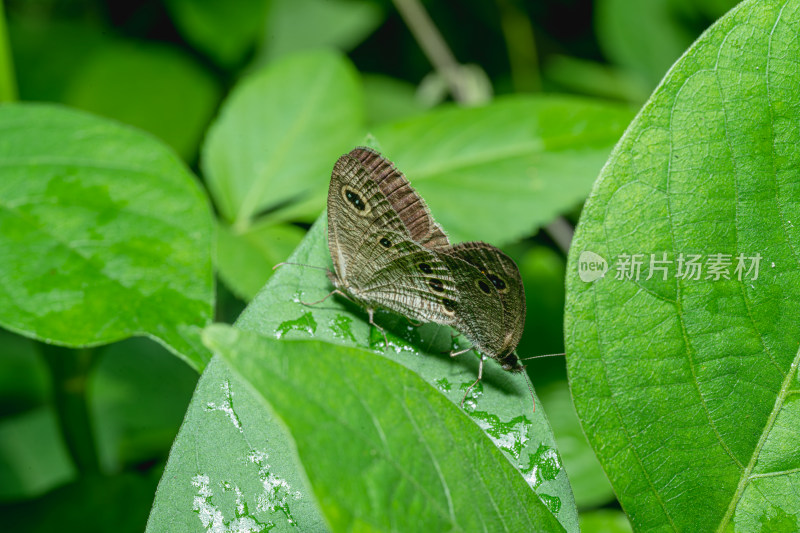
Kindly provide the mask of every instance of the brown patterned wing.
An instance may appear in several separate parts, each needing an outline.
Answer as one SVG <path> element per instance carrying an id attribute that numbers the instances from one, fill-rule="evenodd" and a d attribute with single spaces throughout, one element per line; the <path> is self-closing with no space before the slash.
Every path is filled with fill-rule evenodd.
<path id="1" fill-rule="evenodd" d="M 434 220 L 429 209 L 422 198 L 417 194 L 403 174 L 387 159 L 377 152 L 367 147 L 357 147 L 351 151 L 349 155 L 359 160 L 369 173 L 370 177 L 378 186 L 397 213 L 399 217 L 408 230 L 413 240 L 418 242 L 427 248 L 433 249 L 449 245 L 448 238 L 442 229 Z"/>
<path id="2" fill-rule="evenodd" d="M 358 274 L 354 268 L 348 280 L 351 292 L 369 306 L 389 309 L 412 319 L 448 325 L 456 323 L 455 309 L 460 297 L 448 256 L 443 256 L 425 248 L 402 233 L 376 228 L 358 247 L 353 256 L 353 265 L 358 265 Z"/>
<path id="3" fill-rule="evenodd" d="M 522 280 L 517 266 L 512 259 L 495 247 L 483 242 L 466 242 L 457 244 L 441 251 L 467 262 L 477 268 L 485 278 L 491 282 L 499 297 L 502 306 L 503 326 L 502 341 L 497 352 L 502 355 L 513 352 L 518 344 L 524 329 L 526 309 L 525 296 Z"/>
<path id="4" fill-rule="evenodd" d="M 328 243 L 336 274 L 341 279 L 347 279 L 351 273 L 349 269 L 357 247 L 368 240 L 367 236 L 377 228 L 395 232 L 410 239 L 410 234 L 392 206 L 359 160 L 349 155 L 343 155 L 336 162 L 332 173 L 327 202 L 328 232 Z"/>
<path id="5" fill-rule="evenodd" d="M 440 257 L 448 268 L 452 272 L 458 296 L 455 305 L 453 327 L 465 335 L 480 352 L 503 363 L 504 332 L 503 307 L 497 290 L 475 266 L 455 256 L 439 253 Z"/>

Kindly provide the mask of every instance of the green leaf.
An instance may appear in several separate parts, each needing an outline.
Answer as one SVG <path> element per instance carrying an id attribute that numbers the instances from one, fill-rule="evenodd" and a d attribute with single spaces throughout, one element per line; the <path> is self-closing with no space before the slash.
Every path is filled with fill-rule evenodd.
<path id="1" fill-rule="evenodd" d="M 112 41 L 89 55 L 72 75 L 63 101 L 72 106 L 117 120 L 153 133 L 171 146 L 186 160 L 193 160 L 205 128 L 211 117 L 219 95 L 218 85 L 212 76 L 179 50 L 163 45 Z"/>
<path id="2" fill-rule="evenodd" d="M 348 151 L 363 134 L 362 94 L 355 70 L 344 57 L 330 51 L 319 51 L 290 56 L 248 77 L 234 89 L 209 132 L 203 149 L 202 164 L 211 193 L 222 217 L 240 230 L 245 230 L 261 212 L 273 211 L 283 212 L 297 202 L 306 202 L 303 214 L 315 216 L 324 206 L 331 169 L 338 156 Z"/>
<path id="3" fill-rule="evenodd" d="M 423 114 L 426 110 L 426 105 L 417 95 L 416 87 L 410 83 L 394 78 L 377 74 L 361 74 L 364 88 L 366 113 L 368 124 L 375 125 L 385 122 L 400 120 Z"/>
<path id="4" fill-rule="evenodd" d="M 543 66 L 543 76 L 547 82 L 554 85 L 564 92 L 574 93 L 603 98 L 615 99 L 640 104 L 646 100 L 651 90 L 652 86 L 640 77 L 625 69 L 589 60 L 563 55 L 551 55 Z"/>
<path id="5" fill-rule="evenodd" d="M 597 3 L 595 23 L 599 41 L 604 52 L 615 63 L 630 70 L 640 77 L 652 87 L 660 80 L 663 74 L 693 40 L 694 34 L 679 17 L 679 9 L 675 0 L 651 0 L 644 2 L 636 0 L 601 0 Z"/>
<path id="6" fill-rule="evenodd" d="M 585 99 L 545 96 L 516 96 L 496 99 L 493 103 L 477 108 L 442 108 L 420 117 L 378 127 L 373 132 L 386 156 L 404 173 L 430 206 L 434 215 L 454 241 L 483 240 L 498 245 L 518 240 L 581 202 L 588 194 L 599 169 L 632 116 L 628 108 Z"/>
<path id="7" fill-rule="evenodd" d="M 210 321 L 213 303 L 213 280 L 211 266 L 211 216 L 203 192 L 177 157 L 150 136 L 115 123 L 59 107 L 40 105 L 7 105 L 0 108 L 0 166 L 4 171 L 0 187 L 0 280 L 0 325 L 39 340 L 73 347 L 100 345 L 135 335 L 147 335 L 162 341 L 196 368 L 202 367 L 209 356 L 199 340 L 198 329 Z"/>
<path id="8" fill-rule="evenodd" d="M 77 473 L 62 437 L 57 417 L 50 406 L 42 406 L 17 415 L 0 418 L 0 500 L 5 501 L 19 500 L 41 495 L 54 488 L 75 479 Z"/>
<path id="9" fill-rule="evenodd" d="M 263 40 L 256 63 L 267 63 L 287 55 L 301 51 L 324 48 L 332 48 L 347 52 L 360 43 L 380 25 L 384 17 L 382 10 L 375 2 L 362 0 L 272 0 Z"/>
<path id="10" fill-rule="evenodd" d="M 215 496 L 206 500 L 228 524 L 249 517 L 261 524 L 274 523 L 281 531 L 289 528 L 284 514 L 255 510 L 264 485 L 263 480 L 271 474 L 286 481 L 291 489 L 278 493 L 279 501 L 302 530 L 313 529 L 310 524 L 322 524 L 322 519 L 314 507 L 306 507 L 312 499 L 302 483 L 305 475 L 292 452 L 294 444 L 283 425 L 266 411 L 255 395 L 220 361 L 215 359 L 201 379 L 183 426 L 175 443 L 151 514 L 150 529 L 154 532 L 167 523 L 197 524 L 198 516 L 188 504 L 202 487 L 209 487 Z M 440 390 L 453 404 L 459 404 L 466 390 L 476 377 L 478 361 L 471 353 L 452 359 L 445 352 L 453 348 L 450 329 L 430 324 L 415 329 L 403 317 L 379 312 L 375 319 L 388 331 L 388 350 L 379 331 L 370 328 L 363 311 L 333 297 L 310 308 L 298 302 L 319 300 L 332 289 L 323 271 L 290 265 L 278 270 L 237 321 L 238 328 L 280 338 L 312 338 L 352 347 L 374 350 L 417 372 L 426 381 Z M 528 387 L 522 375 L 506 373 L 492 361 L 487 361 L 483 381 L 466 401 L 466 411 L 498 446 L 568 531 L 577 531 L 577 512 L 549 425 L 539 404 L 534 412 Z M 323 267 L 331 265 L 323 217 L 311 230 L 289 261 Z M 234 493 L 222 489 L 227 486 L 239 486 L 250 513 L 245 516 L 236 515 Z M 269 467 L 261 469 L 244 459 L 252 454 L 269 456 Z M 321 373 L 315 366 L 309 366 L 309 374 Z M 294 499 L 294 491 L 300 491 L 302 497 Z M 342 377 L 356 379 L 342 370 Z M 215 435 L 211 443 L 203 435 Z M 415 440 L 405 442 L 416 449 Z M 200 486 L 192 486 L 194 478 Z"/>
<path id="11" fill-rule="evenodd" d="M 177 433 L 197 381 L 197 373 L 149 339 L 135 338 L 111 345 L 103 351 L 88 377 L 87 400 L 100 464 L 105 474 L 116 473 L 126 466 L 139 464 L 165 457 Z"/>
<path id="12" fill-rule="evenodd" d="M 737 5 L 738 0 L 650 0 L 646 2 L 635 0 L 599 0 L 596 6 L 595 27 L 602 50 L 613 62 L 627 70 L 630 77 L 639 79 L 630 81 L 629 85 L 644 85 L 646 89 L 654 87 L 673 62 L 679 57 L 701 30 L 727 11 Z"/>
<path id="13" fill-rule="evenodd" d="M 250 301 L 264 285 L 272 274 L 274 265 L 286 260 L 302 239 L 306 232 L 298 227 L 288 224 L 257 224 L 241 231 L 220 222 L 217 233 L 217 266 L 220 277 L 225 284 L 236 295 L 246 301 Z"/>
<path id="14" fill-rule="evenodd" d="M 219 324 L 206 329 L 204 337 L 209 348 L 220 354 L 267 402 L 293 435 L 299 456 L 323 512 L 332 530 L 366 529 L 408 531 L 483 530 L 526 531 L 555 531 L 563 528 L 478 426 L 459 414 L 459 409 L 409 369 L 364 350 L 335 346 L 317 341 L 279 341 Z"/>
<path id="15" fill-rule="evenodd" d="M 235 531 L 251 531 L 268 530 L 274 532 L 321 531 L 326 529 L 312 496 L 305 488 L 303 474 L 293 453 L 294 445 L 283 426 L 263 405 L 262 400 L 248 389 L 245 382 L 236 376 L 220 358 L 213 358 L 203 372 L 179 433 L 174 443 L 151 510 L 147 532 L 207 530 L 213 524 Z"/>
<path id="16" fill-rule="evenodd" d="M 248 50 L 252 48 L 263 32 L 271 0 L 226 0 L 222 2 L 214 0 L 168 0 L 166 4 L 179 31 L 191 42 L 222 65 L 231 65 L 241 62 Z"/>
<path id="17" fill-rule="evenodd" d="M 635 529 L 728 530 L 752 531 L 770 527 L 800 526 L 800 497 L 794 488 L 800 480 L 800 453 L 795 432 L 800 420 L 798 391 L 800 279 L 797 251 L 800 240 L 798 178 L 800 131 L 800 76 L 796 29 L 800 23 L 800 3 L 796 0 L 746 1 L 707 31 L 673 67 L 613 153 L 585 207 L 569 258 L 565 328 L 569 371 L 576 409 L 589 439 Z M 580 280 L 579 269 L 603 263 L 582 253 L 593 252 L 607 262 L 609 272 L 592 283 Z M 626 255 L 642 254 L 641 274 L 621 267 Z M 698 280 L 686 275 L 691 253 L 702 267 Z M 727 279 L 714 275 L 713 263 L 728 258 Z M 760 256 L 759 272 L 747 271 Z M 666 263 L 651 265 L 651 256 Z M 746 271 L 736 271 L 741 258 Z M 685 264 L 679 277 L 681 253 Z"/>

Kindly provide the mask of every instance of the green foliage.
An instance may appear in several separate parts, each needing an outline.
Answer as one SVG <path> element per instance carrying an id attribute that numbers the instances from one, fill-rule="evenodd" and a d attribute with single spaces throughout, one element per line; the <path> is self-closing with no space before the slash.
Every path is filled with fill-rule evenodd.
<path id="1" fill-rule="evenodd" d="M 402 114 L 419 116 L 374 127 L 370 135 L 419 190 L 455 241 L 481 239 L 500 244 L 516 240 L 576 205 L 588 193 L 597 171 L 633 113 L 625 107 L 574 98 L 518 97 L 503 99 L 476 109 L 450 108 L 427 113 L 408 110 Z M 300 237 L 298 230 L 285 224 L 285 220 L 307 220 L 324 206 L 332 161 L 365 138 L 363 91 L 353 74 L 352 64 L 337 54 L 316 51 L 289 56 L 247 77 L 235 88 L 213 124 L 203 150 L 202 162 L 213 198 L 223 218 L 218 236 L 218 266 L 222 280 L 238 295 L 249 300 L 268 279 L 273 265 L 287 256 Z M 504 176 L 501 189 L 495 186 L 497 175 Z M 465 209 L 474 216 L 463 217 Z"/>
<path id="2" fill-rule="evenodd" d="M 549 413 L 559 413 L 559 417 L 553 417 L 551 421 L 558 449 L 563 459 L 570 483 L 575 496 L 576 505 L 582 509 L 596 508 L 615 500 L 613 490 L 602 470 L 601 466 L 594 454 L 581 429 L 579 420 L 572 405 L 569 388 L 565 381 L 557 381 L 537 388 L 542 401 L 543 409 Z"/>
<path id="3" fill-rule="evenodd" d="M 19 500 L 40 495 L 75 478 L 76 470 L 70 458 L 58 427 L 58 423 L 54 410 L 48 406 L 41 406 L 16 415 L 4 417 L 0 423 L 0 495 L 3 500 Z"/>
<path id="4" fill-rule="evenodd" d="M 303 439 L 320 440 L 316 445 L 337 448 L 336 440 L 318 427 L 311 433 L 292 429 L 287 411 L 276 411 L 278 419 L 271 417 L 241 377 L 234 376 L 221 361 L 215 361 L 213 373 L 205 372 L 192 401 L 190 413 L 176 441 L 148 527 L 156 532 L 166 523 L 197 524 L 197 513 L 184 506 L 180 516 L 171 501 L 189 501 L 198 491 L 194 476 L 205 475 L 215 495 L 225 486 L 238 487 L 241 494 L 232 489 L 251 512 L 243 515 L 234 511 L 234 495 L 208 498 L 206 504 L 220 512 L 228 526 L 248 520 L 284 528 L 289 524 L 256 503 L 263 496 L 263 480 L 272 476 L 287 480 L 289 488 L 279 491 L 277 498 L 299 524 L 318 524 L 323 520 L 308 504 L 308 493 L 302 481 L 307 475 L 314 489 L 327 478 L 316 478 L 307 470 L 309 457 L 300 456 L 300 463 L 288 450 Z M 449 329 L 431 324 L 416 328 L 395 314 L 379 313 L 376 319 L 388 332 L 389 347 L 378 330 L 371 329 L 363 312 L 346 302 L 331 298 L 315 306 L 305 306 L 300 301 L 315 302 L 332 290 L 323 271 L 290 265 L 281 268 L 235 323 L 238 328 L 281 339 L 316 339 L 333 343 L 317 345 L 313 352 L 319 360 L 339 354 L 335 345 L 374 350 L 419 374 L 429 385 L 417 384 L 423 391 L 433 387 L 457 406 L 476 376 L 478 361 L 470 352 L 452 360 L 446 353 L 454 346 Z M 534 408 L 530 392 L 523 376 L 506 373 L 492 361 L 486 362 L 484 381 L 466 402 L 466 411 L 515 466 L 568 531 L 577 531 L 577 516 L 568 482 L 543 410 Z M 324 220 L 314 226 L 289 261 L 311 265 L 331 267 Z M 382 382 L 390 390 L 397 378 L 392 366 L 365 373 L 361 365 L 336 364 L 336 373 L 349 382 L 370 388 Z M 321 388 L 333 371 L 319 367 L 319 363 L 302 365 L 310 389 Z M 337 407 L 342 423 L 361 428 L 363 412 L 350 402 Z M 363 481 L 381 492 L 391 491 L 396 482 L 377 468 Z M 292 418 L 308 417 L 323 426 L 328 416 L 320 416 L 314 404 L 292 406 Z M 414 433 L 392 435 L 393 445 L 419 450 L 420 443 Z M 408 413 L 423 433 L 438 431 L 425 421 L 426 411 L 408 407 Z M 394 468 L 409 472 L 418 466 L 416 456 L 396 457 Z M 447 408 L 440 416 L 448 424 L 463 425 L 464 414 Z M 198 436 L 212 434 L 225 441 L 225 454 L 220 453 L 218 445 L 206 445 Z M 252 453 L 269 456 L 268 466 L 261 468 L 242 459 Z M 464 485 L 475 485 L 469 471 L 481 465 L 468 463 L 458 480 Z M 286 355 L 296 352 L 299 359 L 306 344 L 293 343 Z M 253 371 L 239 371 L 246 380 L 253 379 Z M 351 470 L 348 477 L 363 477 L 368 474 Z M 272 405 L 269 394 L 260 386 L 256 388 Z M 470 498 L 453 507 L 471 506 Z M 254 358 L 262 348 L 245 356 Z M 356 503 L 340 502 L 336 505 L 350 506 Z M 292 496 L 298 489 L 303 496 L 296 498 Z M 334 519 L 323 509 L 330 524 Z M 280 419 L 290 426 L 288 434 Z"/>
<path id="5" fill-rule="evenodd" d="M 431 112 L 419 117 L 392 123 L 373 129 L 373 133 L 383 151 L 411 181 L 429 205 L 437 220 L 455 241 L 482 240 L 500 245 L 515 241 L 577 205 L 587 194 L 612 145 L 627 125 L 632 113 L 624 107 L 575 98 L 536 96 L 515 96 L 498 99 L 487 105 L 470 109 L 449 107 Z"/>
<path id="6" fill-rule="evenodd" d="M 561 529 L 554 516 L 535 495 L 482 430 L 459 413 L 459 409 L 411 371 L 365 350 L 333 346 L 315 341 L 277 341 L 225 326 L 212 326 L 206 330 L 206 343 L 229 363 L 266 400 L 293 436 L 298 454 L 326 520 L 333 530 L 356 528 L 409 531 L 429 530 L 454 530 L 556 531 Z M 349 443 L 335 454 L 328 453 L 341 442 Z M 316 371 L 309 375 L 307 369 L 314 366 Z"/>
<path id="7" fill-rule="evenodd" d="M 600 43 L 610 59 L 651 86 L 655 86 L 672 63 L 677 60 L 694 39 L 697 25 L 704 19 L 711 21 L 720 16 L 737 4 L 737 0 L 703 0 L 697 1 L 675 0 L 651 0 L 644 2 L 637 0 L 600 0 L 597 5 L 596 27 Z"/>
<path id="8" fill-rule="evenodd" d="M 362 0 L 271 0 L 271 5 L 263 38 L 256 60 L 259 64 L 269 62 L 289 54 L 321 48 L 332 48 L 348 51 L 361 42 L 381 23 L 383 18 L 382 7 L 373 2 Z"/>
<path id="9" fill-rule="evenodd" d="M 0 271 L 5 282 L 0 293 L 0 325 L 40 340 L 70 346 L 93 346 L 136 335 L 147 335 L 162 341 L 196 368 L 202 368 L 209 357 L 199 340 L 198 331 L 211 317 L 213 283 L 210 258 L 211 220 L 206 199 L 181 162 L 154 139 L 130 128 L 59 107 L 39 105 L 6 105 L 0 109 L 0 122 L 5 133 L 0 142 L 0 165 L 4 168 L 0 192 L 0 246 L 5 252 L 0 258 Z"/>
<path id="10" fill-rule="evenodd" d="M 0 511 L 8 531 L 141 531 L 149 514 L 148 531 L 559 530 L 592 532 L 643 530 L 796 531 L 798 527 L 798 350 L 797 172 L 800 0 L 747 0 L 690 45 L 702 30 L 734 4 L 733 0 L 597 0 L 563 14 L 563 2 L 460 2 L 458 16 L 447 3 L 424 2 L 433 26 L 405 3 L 376 0 L 304 0 L 117 2 L 4 2 L 0 17 L 0 100 L 26 102 L 0 105 L 0 410 Z M 524 380 L 487 360 L 484 379 L 459 406 L 479 367 L 475 354 L 446 355 L 465 341 L 439 325 L 415 326 L 388 312 L 375 314 L 389 341 L 368 324 L 365 311 L 336 295 L 314 305 L 333 289 L 322 270 L 300 266 L 271 267 L 283 260 L 331 269 L 323 215 L 330 172 L 337 157 L 360 143 L 375 147 L 392 159 L 421 194 L 453 241 L 482 239 L 503 247 L 519 263 L 529 306 L 520 357 L 566 350 L 570 384 L 560 357 L 525 361 L 542 401 Z M 731 259 L 728 277 L 675 278 L 680 255 Z M 606 259 L 609 271 L 594 282 L 580 280 L 581 253 L 588 250 Z M 644 254 L 639 280 L 616 277 L 623 254 Z M 740 257 L 761 256 L 759 276 L 734 270 Z M 669 276 L 650 267 L 650 254 L 672 262 Z M 568 261 L 563 253 L 587 195 Z M 646 96 L 678 59 L 652 97 Z"/>
<path id="11" fill-rule="evenodd" d="M 153 133 L 172 147 L 186 160 L 192 160 L 196 154 L 197 147 L 217 101 L 219 89 L 214 79 L 196 63 L 177 50 L 163 45 L 110 41 L 89 55 L 80 67 L 75 69 L 72 81 L 65 89 L 64 102 L 74 107 L 112 118 Z"/>
<path id="12" fill-rule="evenodd" d="M 255 73 L 237 86 L 223 106 L 220 115 L 210 129 L 203 150 L 202 166 L 214 202 L 223 218 L 238 229 L 246 229 L 261 212 L 268 212 L 271 218 L 307 217 L 318 212 L 324 205 L 326 187 L 333 161 L 352 146 L 362 136 L 363 118 L 361 89 L 352 65 L 340 55 L 327 51 L 317 51 L 287 58 Z"/>
<path id="13" fill-rule="evenodd" d="M 337 157 L 351 148 L 363 135 L 363 93 L 352 65 L 340 55 L 329 51 L 315 51 L 289 57 L 252 74 L 237 85 L 213 124 L 203 147 L 202 164 L 212 197 L 222 217 L 219 226 L 217 264 L 221 277 L 234 293 L 245 299 L 251 299 L 268 279 L 273 266 L 288 256 L 301 239 L 303 232 L 283 221 L 295 219 L 312 220 L 324 205 L 330 170 Z"/>
<path id="14" fill-rule="evenodd" d="M 166 4 L 173 16 L 176 26 L 186 37 L 191 42 L 218 62 L 227 65 L 240 63 L 248 50 L 252 48 L 263 31 L 264 19 L 272 2 L 268 0 L 228 0 L 221 2 L 210 0 L 167 0 Z"/>
<path id="15" fill-rule="evenodd" d="M 583 513 L 580 516 L 580 525 L 582 533 L 628 533 L 632 531 L 631 525 L 623 512 L 615 510 L 597 510 Z"/>
<path id="16" fill-rule="evenodd" d="M 91 372 L 87 386 L 88 408 L 94 425 L 99 465 L 102 471 L 109 474 L 121 471 L 128 465 L 136 465 L 150 460 L 171 445 L 197 381 L 197 374 L 190 368 L 147 339 L 133 338 L 110 346 L 102 352 Z"/>
<path id="17" fill-rule="evenodd" d="M 306 233 L 295 225 L 283 223 L 273 224 L 266 222 L 253 225 L 244 230 L 238 230 L 220 222 L 217 230 L 217 245 L 216 264 L 220 278 L 236 295 L 245 300 L 251 300 L 263 286 L 272 273 L 272 267 L 288 257 L 300 242 Z"/>
<path id="18" fill-rule="evenodd" d="M 800 525 L 795 487 L 798 477 L 797 423 L 799 309 L 797 248 L 798 230 L 797 176 L 800 108 L 796 91 L 800 83 L 795 29 L 800 22 L 800 4 L 795 1 L 752 1 L 743 3 L 704 34 L 674 66 L 614 151 L 585 207 L 570 256 L 567 281 L 566 337 L 569 369 L 575 404 L 584 429 L 635 528 L 645 530 L 664 528 L 703 530 L 794 530 Z M 581 252 L 592 251 L 610 262 L 606 277 L 588 284 L 577 277 Z M 640 278 L 621 279 L 614 266 L 622 254 L 646 254 Z M 698 254 L 705 265 L 699 279 L 676 277 L 680 254 Z M 715 254 L 730 254 L 729 274 L 717 280 L 706 262 Z M 740 257 L 762 256 L 759 274 L 735 271 Z M 650 253 L 661 259 L 663 252 L 672 264 L 670 276 L 649 267 Z"/>

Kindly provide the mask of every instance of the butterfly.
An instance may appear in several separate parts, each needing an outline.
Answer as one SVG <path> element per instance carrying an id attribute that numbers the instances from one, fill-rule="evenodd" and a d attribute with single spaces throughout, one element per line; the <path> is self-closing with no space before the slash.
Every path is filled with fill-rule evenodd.
<path id="1" fill-rule="evenodd" d="M 498 361 L 505 371 L 520 372 L 523 368 L 515 352 L 522 333 L 525 316 L 525 295 L 519 270 L 513 260 L 492 245 L 477 241 L 452 245 L 424 202 L 394 165 L 373 149 L 359 147 L 339 158 L 334 166 L 328 193 L 328 242 L 334 269 L 328 276 L 336 291 L 363 306 L 367 310 L 370 324 L 378 328 L 374 321 L 374 311 L 379 308 L 388 309 L 414 320 L 451 326 L 472 342 L 473 346 L 454 355 L 476 348 L 480 353 Z M 483 360 L 481 356 L 478 377 L 473 386 L 482 378 Z"/>

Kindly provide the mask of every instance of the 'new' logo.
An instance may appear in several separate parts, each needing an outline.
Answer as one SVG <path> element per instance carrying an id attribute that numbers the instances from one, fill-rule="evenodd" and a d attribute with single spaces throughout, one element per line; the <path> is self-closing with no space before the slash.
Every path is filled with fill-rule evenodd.
<path id="1" fill-rule="evenodd" d="M 578 273 L 581 280 L 585 282 L 592 282 L 603 277 L 608 270 L 608 265 L 606 261 L 602 256 L 590 251 L 584 251 L 579 255 L 578 266 Z"/>

